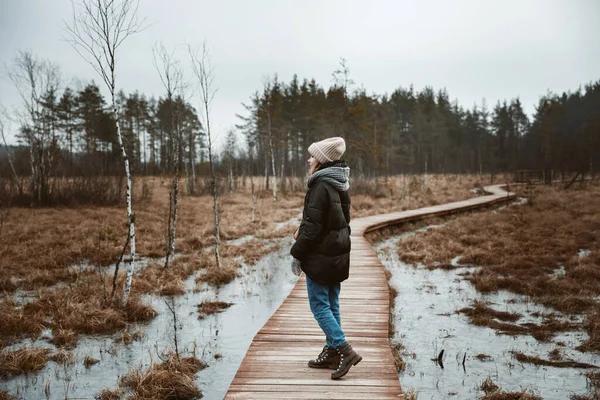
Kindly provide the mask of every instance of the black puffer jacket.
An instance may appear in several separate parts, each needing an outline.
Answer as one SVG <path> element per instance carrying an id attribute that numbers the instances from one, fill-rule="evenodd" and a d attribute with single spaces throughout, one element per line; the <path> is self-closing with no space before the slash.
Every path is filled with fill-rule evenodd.
<path id="1" fill-rule="evenodd" d="M 326 180 L 319 177 L 309 182 L 309 187 L 305 197 L 302 221 L 300 225 L 298 238 L 290 250 L 293 257 L 301 261 L 302 270 L 315 282 L 325 285 L 345 281 L 349 275 L 349 265 L 351 244 L 350 239 L 350 197 L 347 190 L 339 190 Z M 330 166 L 345 168 L 346 182 L 349 169 L 344 162 L 337 162 Z"/>

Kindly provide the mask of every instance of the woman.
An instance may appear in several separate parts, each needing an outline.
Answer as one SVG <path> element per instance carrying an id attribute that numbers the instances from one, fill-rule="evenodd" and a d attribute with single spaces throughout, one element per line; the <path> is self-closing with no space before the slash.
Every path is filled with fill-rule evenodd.
<path id="1" fill-rule="evenodd" d="M 302 221 L 295 237 L 297 239 L 290 251 L 293 257 L 292 270 L 299 276 L 301 270 L 305 272 L 309 303 L 313 315 L 326 337 L 326 344 L 319 356 L 308 362 L 309 367 L 335 369 L 330 378 L 338 379 L 346 375 L 351 367 L 361 361 L 362 357 L 347 343 L 341 326 L 339 303 L 340 283 L 348 278 L 350 254 L 350 198 L 348 193 L 349 185 L 349 168 L 341 159 L 346 147 L 343 138 L 333 137 L 311 144 L 308 149 L 311 156 L 308 161 L 309 166 L 308 190 L 305 197 Z"/>

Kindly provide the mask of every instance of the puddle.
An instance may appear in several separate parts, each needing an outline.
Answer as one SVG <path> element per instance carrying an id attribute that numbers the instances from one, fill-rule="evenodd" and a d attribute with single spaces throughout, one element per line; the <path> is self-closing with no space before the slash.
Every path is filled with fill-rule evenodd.
<path id="1" fill-rule="evenodd" d="M 592 252 L 588 249 L 580 249 L 578 253 L 579 258 L 583 258 L 588 257 L 591 253 Z"/>
<path id="2" fill-rule="evenodd" d="M 490 212 L 494 213 L 492 214 L 497 214 L 497 212 L 506 208 L 509 207 L 515 206 L 524 205 L 528 203 L 528 199 L 523 197 L 520 197 L 511 203 L 510 204 L 498 207 Z"/>
<path id="3" fill-rule="evenodd" d="M 285 299 L 295 284 L 297 279 L 288 267 L 288 251 L 291 244 L 290 237 L 278 241 L 278 250 L 264 257 L 254 266 L 243 265 L 240 269 L 240 277 L 219 289 L 204 284 L 173 299 L 178 320 L 178 342 L 181 355 L 194 353 L 210 366 L 197 375 L 197 382 L 206 400 L 223 398 L 254 336 Z M 130 331 L 142 330 L 144 334 L 141 340 L 125 345 L 113 336 L 82 336 L 74 352 L 76 364 L 64 367 L 51 361 L 38 373 L 0 381 L 0 390 L 5 390 L 21 399 L 70 398 L 91 399 L 103 389 L 114 389 L 117 385 L 118 377 L 127 373 L 132 367 L 139 366 L 145 368 L 153 361 L 160 361 L 157 354 L 163 354 L 166 349 L 174 348 L 173 333 L 173 318 L 165 301 L 171 301 L 168 297 L 146 296 L 144 302 L 151 305 L 159 314 L 151 323 L 131 326 Z M 219 314 L 210 315 L 199 321 L 196 306 L 206 299 L 228 302 L 234 304 Z M 87 370 L 81 361 L 87 355 L 101 361 Z M 186 281 L 186 287 L 195 288 L 193 276 Z M 49 347 L 45 341 L 36 341 L 35 345 Z"/>
<path id="4" fill-rule="evenodd" d="M 491 303 L 490 307 L 498 311 L 515 312 L 524 316 L 516 323 L 541 323 L 541 314 L 556 314 L 560 320 L 568 317 L 529 301 L 526 297 L 504 291 L 494 294 L 480 294 L 469 282 L 459 275 L 474 268 L 460 268 L 450 271 L 438 269 L 430 271 L 423 267 L 406 264 L 399 260 L 396 251 L 396 244 L 400 238 L 416 233 L 417 231 L 394 236 L 376 243 L 375 248 L 385 268 L 391 272 L 390 284 L 399 292 L 394 303 L 393 319 L 396 329 L 392 342 L 401 342 L 407 348 L 401 351 L 407 368 L 398 375 L 404 391 L 413 389 L 420 399 L 475 399 L 482 393 L 477 389 L 488 376 L 504 390 L 511 391 L 531 390 L 545 399 L 568 399 L 574 394 L 587 395 L 585 369 L 559 368 L 520 363 L 511 356 L 514 351 L 549 360 L 549 353 L 558 347 L 564 355 L 563 358 L 600 366 L 600 355 L 579 352 L 574 348 L 587 338 L 587 334 L 581 331 L 560 333 L 547 343 L 539 342 L 531 336 L 512 336 L 497 334 L 493 329 L 471 325 L 467 316 L 455 312 L 460 309 L 471 306 L 473 301 L 478 300 Z M 444 349 L 443 368 L 433 361 Z M 460 258 L 456 257 L 452 264 L 459 265 Z M 462 363 L 466 353 L 464 369 Z"/>
<path id="5" fill-rule="evenodd" d="M 286 221 L 282 222 L 275 222 L 273 223 L 274 227 L 274 231 L 280 230 L 288 225 L 292 224 L 297 225 L 301 222 L 302 218 L 302 213 L 300 213 L 297 217 L 293 217 Z"/>
<path id="6" fill-rule="evenodd" d="M 239 246 L 243 244 L 248 242 L 254 238 L 254 236 L 252 235 L 247 235 L 239 238 L 226 241 L 225 240 L 225 244 L 235 246 Z"/>

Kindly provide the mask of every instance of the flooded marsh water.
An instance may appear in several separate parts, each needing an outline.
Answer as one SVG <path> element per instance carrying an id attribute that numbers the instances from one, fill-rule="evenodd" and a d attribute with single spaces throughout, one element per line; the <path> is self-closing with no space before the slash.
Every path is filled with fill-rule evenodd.
<path id="1" fill-rule="evenodd" d="M 174 306 L 179 350 L 182 355 L 194 354 L 208 364 L 207 368 L 197 374 L 197 384 L 202 391 L 204 399 L 222 399 L 226 392 L 254 336 L 289 294 L 297 279 L 288 267 L 288 255 L 291 239 L 287 238 L 264 244 L 274 246 L 273 252 L 262 258 L 253 266 L 243 265 L 239 271 L 239 277 L 230 283 L 219 288 L 204 284 L 196 286 L 193 275 L 186 282 L 186 294 L 174 297 L 148 295 L 143 297 L 143 301 L 154 308 L 159 315 L 149 323 L 129 326 L 129 333 L 141 336 L 127 345 L 117 335 L 103 336 L 81 336 L 73 353 L 73 363 L 61 365 L 51 361 L 40 371 L 34 374 L 17 376 L 11 379 L 0 381 L 0 391 L 4 390 L 20 399 L 91 399 L 103 389 L 115 389 L 120 377 L 136 367 L 147 368 L 153 361 L 158 363 L 167 351 L 174 348 L 173 316 L 168 306 Z M 227 302 L 233 304 L 220 313 L 209 315 L 199 320 L 197 306 L 204 300 Z M 41 339 L 32 343 L 28 341 L 11 347 L 35 346 L 55 348 L 46 341 Z M 101 361 L 87 368 L 82 364 L 86 355 Z"/>
<path id="2" fill-rule="evenodd" d="M 492 328 L 470 325 L 468 316 L 456 312 L 461 309 L 472 306 L 474 301 L 483 301 L 496 311 L 517 313 L 522 316 L 515 324 L 543 324 L 543 315 L 552 314 L 562 321 L 580 317 L 566 316 L 531 302 L 526 297 L 503 291 L 485 294 L 479 293 L 464 276 L 465 272 L 473 271 L 473 267 L 466 267 L 449 270 L 438 269 L 430 270 L 420 265 L 405 264 L 398 258 L 396 245 L 402 238 L 433 227 L 427 227 L 419 230 L 390 237 L 376 243 L 375 248 L 384 266 L 391 274 L 389 284 L 397 290 L 392 317 L 395 328 L 392 343 L 401 343 L 403 348 L 400 352 L 406 364 L 405 370 L 398 375 L 404 391 L 414 390 L 420 399 L 473 399 L 483 394 L 478 388 L 488 376 L 505 391 L 519 391 L 528 390 L 546 399 L 568 399 L 573 395 L 584 395 L 588 394 L 586 369 L 540 366 L 519 362 L 513 357 L 516 352 L 549 360 L 552 352 L 558 350 L 564 360 L 572 360 L 600 366 L 600 355 L 574 350 L 577 346 L 587 339 L 587 333 L 580 331 L 562 332 L 547 342 L 541 342 L 529 335 L 513 336 L 498 334 Z M 435 361 L 443 349 L 442 364 Z M 452 263 L 459 265 L 460 258 L 456 257 Z"/>

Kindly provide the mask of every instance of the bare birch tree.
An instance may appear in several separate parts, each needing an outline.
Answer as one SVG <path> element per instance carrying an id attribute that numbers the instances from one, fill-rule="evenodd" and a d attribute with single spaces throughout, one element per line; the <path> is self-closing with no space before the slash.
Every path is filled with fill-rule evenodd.
<path id="1" fill-rule="evenodd" d="M 3 106 L 0 106 L 0 134 L 1 134 L 4 146 L 7 152 L 7 156 L 10 168 L 13 174 L 14 181 L 21 195 L 23 191 L 22 184 L 17 173 L 13 162 L 12 155 L 7 143 L 5 135 L 5 128 L 10 130 L 10 119 L 8 118 L 8 114 L 6 110 Z"/>
<path id="2" fill-rule="evenodd" d="M 122 306 L 126 304 L 130 293 L 135 265 L 136 250 L 135 243 L 135 215 L 132 208 L 132 179 L 128 156 L 123 141 L 120 124 L 120 116 L 116 101 L 116 66 L 118 49 L 127 38 L 141 30 L 143 22 L 138 21 L 138 15 L 139 0 L 81 0 L 81 2 L 73 2 L 73 19 L 71 24 L 65 23 L 65 38 L 84 60 L 88 62 L 100 76 L 108 88 L 111 95 L 111 101 L 113 116 L 116 126 L 117 137 L 123 158 L 126 176 L 126 191 L 127 215 L 129 226 L 130 257 L 128 261 L 128 269 L 122 301 Z"/>
<path id="3" fill-rule="evenodd" d="M 263 83 L 264 89 L 264 95 L 266 103 L 266 107 L 267 129 L 269 145 L 269 150 L 271 157 L 271 162 L 273 181 L 273 186 L 272 190 L 273 196 L 273 202 L 276 203 L 277 199 L 277 176 L 276 169 L 274 148 L 273 143 L 272 123 L 271 116 L 271 86 L 270 82 L 267 77 Z"/>
<path id="4" fill-rule="evenodd" d="M 8 78 L 19 93 L 22 101 L 24 110 L 17 115 L 21 129 L 20 137 L 28 147 L 29 151 L 31 174 L 30 179 L 31 197 L 31 207 L 37 201 L 38 205 L 49 196 L 51 187 L 48 180 L 53 173 L 52 168 L 58 148 L 52 128 L 46 125 L 43 119 L 43 104 L 46 96 L 55 94 L 60 83 L 60 75 L 58 66 L 48 61 L 39 59 L 27 51 L 19 51 L 11 68 L 7 69 Z"/>
<path id="5" fill-rule="evenodd" d="M 206 43 L 202 45 L 202 53 L 200 56 L 198 52 L 189 47 L 189 51 L 192 65 L 192 70 L 198 82 L 200 93 L 200 98 L 202 109 L 201 115 L 204 122 L 208 144 L 208 148 L 209 164 L 211 176 L 211 184 L 213 196 L 213 209 L 215 240 L 215 254 L 217 267 L 221 270 L 221 262 L 219 250 L 220 243 L 218 201 L 215 169 L 213 157 L 213 136 L 211 132 L 210 121 L 210 109 L 216 90 L 214 87 L 214 76 Z"/>
<path id="6" fill-rule="evenodd" d="M 174 95 L 176 91 L 182 91 L 183 73 L 180 65 L 174 58 L 174 51 L 169 53 L 163 44 L 155 46 L 153 50 L 154 62 L 162 83 L 167 93 L 167 98 L 171 116 L 171 128 L 174 132 L 175 147 L 174 152 L 174 172 L 171 189 L 169 195 L 170 202 L 167 229 L 167 249 L 164 267 L 167 268 L 169 263 L 170 257 L 175 255 L 175 246 L 177 222 L 179 193 L 179 181 L 180 175 L 179 166 L 180 162 L 179 157 L 182 139 L 181 135 L 179 112 L 176 108 Z"/>

